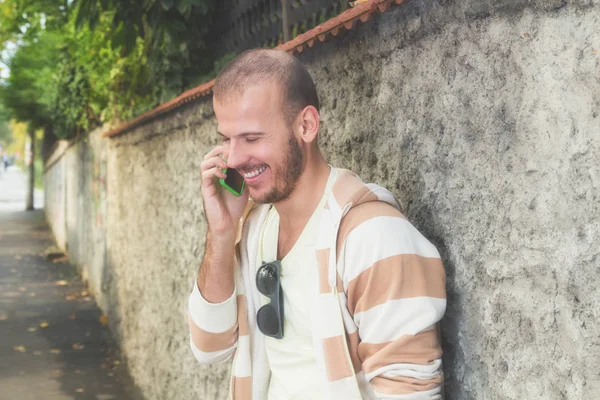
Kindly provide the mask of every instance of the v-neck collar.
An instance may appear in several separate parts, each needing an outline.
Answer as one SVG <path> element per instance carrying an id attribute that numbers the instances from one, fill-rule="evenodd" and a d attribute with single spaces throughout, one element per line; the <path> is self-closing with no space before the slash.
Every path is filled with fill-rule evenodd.
<path id="1" fill-rule="evenodd" d="M 278 260 L 277 256 L 279 237 L 279 215 L 273 204 L 271 204 L 260 234 L 259 246 L 260 262 Z M 324 206 L 332 190 L 333 184 L 337 175 L 336 169 L 330 166 L 330 172 L 322 198 L 309 218 L 306 223 L 291 249 L 281 260 L 282 265 L 291 253 L 295 251 L 299 243 L 301 243 L 311 223 L 318 215 Z M 274 246 L 270 247 L 271 252 L 265 253 L 264 242 L 274 241 Z M 277 218 L 273 225 L 273 229 L 268 229 L 271 224 L 269 224 L 271 218 Z"/>

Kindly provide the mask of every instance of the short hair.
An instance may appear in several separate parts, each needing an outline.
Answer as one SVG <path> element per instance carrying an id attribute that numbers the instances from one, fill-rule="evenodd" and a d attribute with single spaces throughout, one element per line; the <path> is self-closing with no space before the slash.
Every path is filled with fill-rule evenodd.
<path id="1" fill-rule="evenodd" d="M 283 111 L 290 125 L 302 109 L 310 105 L 319 110 L 319 100 L 314 82 L 304 65 L 297 59 L 283 51 L 271 49 L 252 49 L 244 52 L 232 60 L 221 70 L 216 79 L 213 88 L 214 99 L 218 102 L 224 103 L 242 94 L 249 86 L 264 83 L 274 82 L 280 86 L 283 99 Z"/>

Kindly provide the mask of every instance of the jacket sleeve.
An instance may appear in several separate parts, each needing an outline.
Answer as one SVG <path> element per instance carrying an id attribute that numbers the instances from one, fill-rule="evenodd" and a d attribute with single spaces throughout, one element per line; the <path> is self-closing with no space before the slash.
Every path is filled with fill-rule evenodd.
<path id="1" fill-rule="evenodd" d="M 238 345 L 238 340 L 241 330 L 243 335 L 247 334 L 247 325 L 246 302 L 243 294 L 243 286 L 240 269 L 242 251 L 241 247 L 242 237 L 247 237 L 249 226 L 245 222 L 248 216 L 255 207 L 253 202 L 249 201 L 240 220 L 236 240 L 236 254 L 233 261 L 235 268 L 235 284 L 232 296 L 223 302 L 215 304 L 209 302 L 204 299 L 195 280 L 188 302 L 188 319 L 190 331 L 190 345 L 193 353 L 200 364 L 212 364 L 225 361 L 233 355 Z M 244 254 L 246 261 L 248 256 Z"/>
<path id="2" fill-rule="evenodd" d="M 205 300 L 199 290 L 195 281 L 188 302 L 188 319 L 190 331 L 190 343 L 192 352 L 200 364 L 212 364 L 227 360 L 234 352 L 237 346 L 238 332 L 237 309 L 237 298 L 235 289 L 231 297 L 221 303 L 212 304 Z"/>
<path id="3" fill-rule="evenodd" d="M 439 323 L 446 309 L 445 275 L 439 254 L 433 245 L 416 230 L 401 213 L 390 206 L 373 203 L 360 206 L 350 211 L 341 229 L 346 232 L 342 250 L 345 263 L 343 282 L 348 301 L 348 309 L 358 329 L 359 339 L 357 354 L 361 367 L 377 398 L 382 399 L 441 399 L 443 379 Z"/>

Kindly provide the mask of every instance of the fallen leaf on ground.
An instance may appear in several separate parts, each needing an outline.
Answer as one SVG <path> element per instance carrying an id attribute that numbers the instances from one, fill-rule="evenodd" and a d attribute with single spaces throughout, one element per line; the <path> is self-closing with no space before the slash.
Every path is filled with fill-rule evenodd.
<path id="1" fill-rule="evenodd" d="M 74 313 L 72 314 L 68 317 L 71 321 L 72 320 L 76 319 L 76 314 Z"/>
<path id="2" fill-rule="evenodd" d="M 103 315 L 99 317 L 99 321 L 103 326 L 107 326 L 109 321 L 108 315 L 104 314 Z"/>
<path id="3" fill-rule="evenodd" d="M 68 261 L 68 257 L 66 256 L 62 256 L 64 257 L 60 257 L 52 260 L 53 263 L 67 262 Z"/>
<path id="4" fill-rule="evenodd" d="M 59 354 L 61 351 L 58 349 L 50 349 L 49 352 L 53 354 Z"/>
<path id="5" fill-rule="evenodd" d="M 593 49 L 592 53 L 593 55 L 597 55 L 599 54 L 599 50 L 597 49 Z"/>
<path id="6" fill-rule="evenodd" d="M 29 327 L 27 330 L 30 332 L 34 332 L 37 331 L 37 327 Z"/>
<path id="7" fill-rule="evenodd" d="M 85 346 L 78 343 L 74 343 L 72 346 L 73 349 L 76 350 L 82 350 L 84 347 Z"/>
<path id="8" fill-rule="evenodd" d="M 84 388 L 79 388 L 77 389 L 76 390 L 77 393 L 82 393 L 84 392 Z"/>
<path id="9" fill-rule="evenodd" d="M 78 369 L 77 368 L 74 372 L 76 373 L 74 374 L 82 374 L 82 371 Z"/>
<path id="10" fill-rule="evenodd" d="M 42 354 L 42 352 L 40 351 L 35 351 L 32 353 L 36 356 L 38 356 Z"/>
<path id="11" fill-rule="evenodd" d="M 21 345 L 13 347 L 14 350 L 20 352 L 26 352 L 26 350 L 25 346 Z"/>
<path id="12" fill-rule="evenodd" d="M 58 280 L 57 282 L 56 280 L 56 285 L 60 286 L 64 286 L 68 285 L 68 282 L 65 280 Z"/>
<path id="13" fill-rule="evenodd" d="M 50 324 L 46 321 L 44 321 L 40 323 L 40 327 L 43 328 L 47 328 L 49 325 Z"/>
<path id="14" fill-rule="evenodd" d="M 81 296 L 88 296 L 89 294 L 89 292 L 84 290 L 85 291 L 81 291 Z"/>
<path id="15" fill-rule="evenodd" d="M 76 299 L 76 296 L 72 295 L 66 295 L 65 298 L 65 300 L 69 301 L 72 300 Z"/>
<path id="16" fill-rule="evenodd" d="M 31 297 L 35 297 L 36 295 L 36 293 L 34 292 L 30 292 L 27 294 Z"/>
<path id="17" fill-rule="evenodd" d="M 19 289 L 21 292 L 25 292 L 27 289 L 24 287 L 19 287 Z"/>
<path id="18" fill-rule="evenodd" d="M 119 365 L 120 363 L 120 361 L 118 360 L 114 360 L 113 363 L 115 365 Z"/>
<path id="19" fill-rule="evenodd" d="M 6 314 L 0 313 L 0 321 L 4 321 L 8 319 L 8 316 Z"/>

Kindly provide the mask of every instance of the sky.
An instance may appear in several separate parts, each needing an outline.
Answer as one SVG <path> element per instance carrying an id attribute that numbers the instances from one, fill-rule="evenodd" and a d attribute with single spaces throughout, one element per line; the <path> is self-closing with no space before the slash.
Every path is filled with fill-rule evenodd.
<path id="1" fill-rule="evenodd" d="M 15 44 L 9 41 L 6 45 L 6 49 L 0 52 L 0 79 L 6 79 L 10 75 L 10 71 L 8 66 L 3 62 L 9 60 L 13 53 L 16 48 Z"/>

